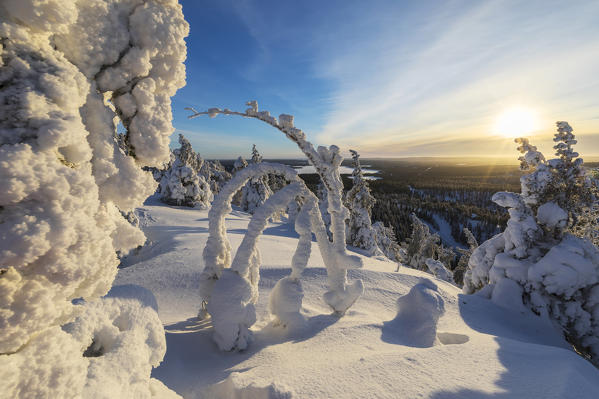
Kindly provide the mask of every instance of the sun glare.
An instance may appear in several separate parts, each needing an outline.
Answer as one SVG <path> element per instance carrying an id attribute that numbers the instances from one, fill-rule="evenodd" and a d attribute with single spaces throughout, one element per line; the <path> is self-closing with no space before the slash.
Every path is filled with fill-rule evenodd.
<path id="1" fill-rule="evenodd" d="M 536 113 L 532 110 L 522 107 L 515 107 L 506 110 L 497 117 L 494 128 L 493 133 L 506 137 L 517 137 L 529 135 L 536 130 L 538 125 Z"/>

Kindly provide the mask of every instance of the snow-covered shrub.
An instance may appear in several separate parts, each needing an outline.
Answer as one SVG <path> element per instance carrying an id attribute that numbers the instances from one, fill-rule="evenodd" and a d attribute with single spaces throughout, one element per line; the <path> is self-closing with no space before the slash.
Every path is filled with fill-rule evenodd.
<path id="1" fill-rule="evenodd" d="M 375 201 L 370 191 L 367 181 L 364 179 L 359 159 L 359 154 L 353 150 L 349 150 L 352 155 L 354 169 L 352 173 L 353 181 L 353 185 L 346 195 L 345 199 L 345 203 L 350 212 L 350 217 L 348 223 L 347 244 L 367 250 L 370 255 L 382 255 L 382 251 L 378 248 L 371 222 L 371 214 Z"/>
<path id="2" fill-rule="evenodd" d="M 498 304 L 523 311 L 527 308 L 540 315 L 553 319 L 579 351 L 591 356 L 595 364 L 599 364 L 599 249 L 586 237 L 578 237 L 571 234 L 582 230 L 586 219 L 581 217 L 596 200 L 593 196 L 593 181 L 586 176 L 581 160 L 571 147 L 576 143 L 571 127 L 565 122 L 557 122 L 558 131 L 554 139 L 557 158 L 548 160 L 524 139 L 517 139 L 519 149 L 524 155 L 520 157 L 522 168 L 531 172 L 521 177 L 521 194 L 511 193 L 496 193 L 493 197 L 494 202 L 509 209 L 510 218 L 504 232 L 483 243 L 472 253 L 464 280 L 464 291 L 469 294 L 478 290 Z"/>
<path id="3" fill-rule="evenodd" d="M 59 327 L 73 319 L 75 308 L 71 301 L 76 298 L 92 299 L 105 295 L 112 283 L 118 266 L 117 251 L 126 252 L 144 242 L 145 236 L 122 216 L 143 202 L 156 188 L 152 175 L 141 170 L 141 166 L 157 166 L 168 159 L 168 137 L 172 132 L 170 98 L 184 83 L 185 36 L 189 30 L 177 1 L 127 1 L 93 0 L 86 1 L 20 0 L 0 3 L 0 146 L 0 372 L 3 382 L 2 393 L 10 397 L 80 397 L 87 375 L 82 355 L 71 336 Z M 126 135 L 120 146 L 116 131 L 118 117 L 124 123 Z M 122 368 L 124 376 L 134 371 Z"/>
<path id="4" fill-rule="evenodd" d="M 293 258 L 291 280 L 281 283 L 271 301 L 271 309 L 282 324 L 288 324 L 297 319 L 298 302 L 301 302 L 300 287 L 289 292 L 282 285 L 295 285 L 310 256 L 311 234 L 314 233 L 327 270 L 329 290 L 324 294 L 324 301 L 338 314 L 344 314 L 363 292 L 362 280 L 357 280 L 352 284 L 347 283 L 347 269 L 362 267 L 360 258 L 347 253 L 345 239 L 345 220 L 349 215 L 342 202 L 342 183 L 339 172 L 342 157 L 337 146 L 315 148 L 305 138 L 305 134 L 293 126 L 293 116 L 281 114 L 278 121 L 266 111 L 259 112 L 257 101 L 251 101 L 245 113 L 212 108 L 206 112 L 193 111 L 191 118 L 203 115 L 237 115 L 261 120 L 280 130 L 302 150 L 321 178 L 328 195 L 328 212 L 331 216 L 332 242 L 328 237 L 318 206 L 316 197 L 310 192 L 294 170 L 288 167 L 264 163 L 253 164 L 239 171 L 217 196 L 209 213 L 209 236 L 204 252 L 205 266 L 200 287 L 206 311 L 211 314 L 215 332 L 214 337 L 221 350 L 245 349 L 251 336 L 249 328 L 255 321 L 255 311 L 254 304 L 257 300 L 260 258 L 256 243 L 268 220 L 274 213 L 284 211 L 288 203 L 300 196 L 305 201 L 295 223 L 301 238 Z M 226 235 L 225 216 L 230 211 L 233 195 L 251 178 L 270 174 L 280 175 L 292 183 L 273 194 L 254 214 L 248 226 L 248 231 L 236 253 L 235 259 L 231 260 L 231 247 Z"/>
<path id="5" fill-rule="evenodd" d="M 179 137 L 180 148 L 173 151 L 174 159 L 163 173 L 160 183 L 159 190 L 162 201 L 168 204 L 175 205 L 180 205 L 192 207 L 198 206 L 204 208 L 208 207 L 213 198 L 213 195 L 209 184 L 199 172 L 204 164 L 204 161 L 199 154 L 195 153 L 190 143 L 181 133 Z"/>

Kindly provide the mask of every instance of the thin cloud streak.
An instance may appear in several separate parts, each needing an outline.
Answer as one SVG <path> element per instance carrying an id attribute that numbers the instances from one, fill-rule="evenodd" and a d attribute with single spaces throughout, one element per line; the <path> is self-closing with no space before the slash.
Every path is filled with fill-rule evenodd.
<path id="1" fill-rule="evenodd" d="M 320 62 L 320 73 L 337 82 L 335 93 L 331 96 L 332 108 L 318 141 L 369 147 L 376 141 L 386 148 L 386 140 L 419 137 L 422 141 L 440 134 L 479 136 L 488 131 L 494 117 L 505 108 L 517 103 L 537 108 L 544 116 L 544 128 L 552 129 L 554 119 L 569 119 L 574 123 L 592 119 L 599 78 L 595 71 L 599 69 L 599 33 L 592 15 L 599 15 L 599 3 L 549 4 L 545 2 L 537 4 L 496 2 L 481 4 L 472 10 L 454 2 L 428 19 L 438 28 L 432 38 L 428 33 L 430 26 L 415 27 L 406 46 L 401 35 L 371 36 L 355 45 L 351 53 L 329 53 Z M 426 146 L 413 146 L 414 150 L 431 148 Z M 389 49 L 381 54 L 380 48 Z M 411 23 L 404 19 L 398 23 Z"/>

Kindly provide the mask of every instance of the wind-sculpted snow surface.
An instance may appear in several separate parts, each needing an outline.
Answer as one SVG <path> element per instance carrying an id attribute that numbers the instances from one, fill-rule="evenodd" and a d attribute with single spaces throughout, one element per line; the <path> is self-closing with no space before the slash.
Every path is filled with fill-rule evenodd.
<path id="1" fill-rule="evenodd" d="M 245 349 L 249 335 L 249 327 L 256 320 L 253 305 L 256 301 L 254 294 L 258 273 L 259 256 L 255 248 L 255 243 L 267 220 L 275 212 L 285 210 L 287 205 L 299 196 L 307 199 L 314 196 L 299 180 L 295 171 L 290 172 L 283 166 L 261 170 L 263 163 L 256 163 L 238 171 L 235 176 L 216 198 L 210 213 L 210 235 L 204 252 L 205 266 L 201 290 L 204 300 L 201 316 L 207 311 L 211 314 L 215 328 L 215 337 L 220 349 Z M 293 116 L 281 114 L 278 121 L 266 111 L 258 111 L 257 101 L 250 101 L 245 113 L 212 108 L 205 112 L 194 111 L 190 118 L 206 115 L 213 117 L 219 114 L 234 115 L 258 119 L 278 129 L 295 142 L 315 168 L 327 190 L 328 202 L 327 210 L 331 217 L 332 242 L 330 241 L 320 212 L 316 212 L 316 200 L 303 205 L 309 213 L 311 225 L 327 268 L 329 290 L 324 295 L 325 302 L 338 314 L 343 314 L 363 292 L 363 283 L 359 280 L 347 285 L 347 269 L 362 267 L 360 258 L 348 254 L 346 248 L 345 221 L 350 214 L 341 201 L 343 186 L 339 173 L 339 167 L 343 159 L 337 146 L 319 147 L 316 151 L 312 144 L 306 140 L 303 132 L 293 126 Z M 231 266 L 231 248 L 226 236 L 224 217 L 231 209 L 230 205 L 234 194 L 251 178 L 258 178 L 268 173 L 280 174 L 293 184 L 270 197 L 254 214 L 249 231 L 244 240 L 248 245 L 238 252 L 236 259 Z M 228 289 L 235 292 L 240 308 L 235 311 L 240 318 L 240 323 L 214 315 L 224 313 L 223 308 L 229 299 L 225 294 Z M 229 283 L 220 283 L 221 275 L 226 272 Z M 245 286 L 232 272 L 247 280 Z M 215 300 L 214 295 L 222 296 L 222 304 Z M 306 256 L 296 253 L 298 262 Z M 305 246 L 298 246 L 298 252 L 305 251 Z M 224 291 L 216 293 L 219 283 Z M 270 309 L 277 309 L 276 303 Z M 290 313 L 285 310 L 277 313 Z M 228 326 L 220 328 L 221 323 Z M 228 284 L 236 288 L 229 289 Z M 225 270 L 230 266 L 232 271 Z"/>
<path id="2" fill-rule="evenodd" d="M 587 224 L 596 223 L 596 217 L 588 218 L 589 209 L 598 201 L 593 195 L 597 192 L 594 181 L 587 176 L 582 166 L 582 160 L 572 148 L 576 141 L 567 122 L 557 122 L 558 131 L 554 139 L 557 158 L 548 160 L 525 139 L 517 139 L 519 149 L 524 155 L 520 157 L 522 169 L 531 171 L 521 178 L 521 194 L 504 192 L 495 194 L 492 201 L 508 209 L 510 217 L 504 232 L 485 242 L 472 252 L 464 279 L 464 291 L 469 294 L 478 290 L 499 305 L 525 312 L 527 307 L 540 316 L 552 318 L 563 330 L 566 337 L 579 351 L 588 355 L 595 364 L 599 364 L 599 250 L 586 235 Z M 571 234 L 580 232 L 580 238 Z"/>
<path id="3" fill-rule="evenodd" d="M 184 83 L 185 36 L 189 30 L 177 1 L 106 0 L 58 1 L 9 0 L 0 3 L 0 103 L 0 208 L 0 372 L 11 377 L 1 391 L 9 397 L 79 397 L 87 376 L 80 364 L 82 357 L 72 338 L 58 327 L 73 319 L 75 309 L 71 302 L 74 298 L 96 299 L 108 291 L 114 279 L 118 262 L 116 251 L 124 253 L 146 241 L 143 233 L 121 216 L 140 204 L 156 188 L 151 175 L 142 171 L 141 166 L 157 164 L 168 158 L 168 137 L 172 131 L 169 97 Z M 116 132 L 116 116 L 121 118 L 127 131 L 124 148 L 120 147 Z M 27 357 L 37 352 L 45 354 L 34 361 Z"/>

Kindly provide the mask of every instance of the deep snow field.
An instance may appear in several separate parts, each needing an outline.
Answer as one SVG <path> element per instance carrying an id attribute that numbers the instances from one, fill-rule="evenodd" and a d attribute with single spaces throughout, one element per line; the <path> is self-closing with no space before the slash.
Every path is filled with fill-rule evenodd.
<path id="1" fill-rule="evenodd" d="M 270 223 L 259 243 L 262 259 L 259 301 L 257 305 L 258 322 L 253 326 L 254 340 L 245 352 L 220 352 L 212 340 L 210 320 L 199 321 L 196 317 L 200 304 L 199 277 L 203 267 L 202 251 L 208 235 L 208 211 L 165 206 L 152 197 L 137 211 L 149 244 L 125 259 L 113 287 L 112 295 L 137 297 L 149 306 L 156 307 L 166 330 L 167 352 L 163 362 L 151 375 L 186 398 L 459 398 L 599 398 L 599 371 L 575 353 L 547 322 L 531 314 L 523 314 L 498 307 L 482 297 L 462 295 L 460 289 L 424 273 L 397 265 L 388 261 L 364 257 L 364 269 L 349 271 L 349 280 L 362 279 L 366 291 L 342 318 L 334 316 L 322 298 L 326 285 L 326 272 L 316 244 L 303 277 L 305 324 L 290 329 L 272 325 L 267 309 L 269 293 L 276 282 L 290 273 L 291 257 L 297 244 L 297 235 L 289 223 Z M 426 343 L 426 336 L 435 333 L 433 323 L 416 296 L 404 297 L 402 311 L 399 315 L 397 301 L 419 283 L 415 290 L 436 285 L 445 309 L 438 322 L 433 347 Z M 234 249 L 239 245 L 246 230 L 250 215 L 234 210 L 227 218 L 228 235 Z"/>

